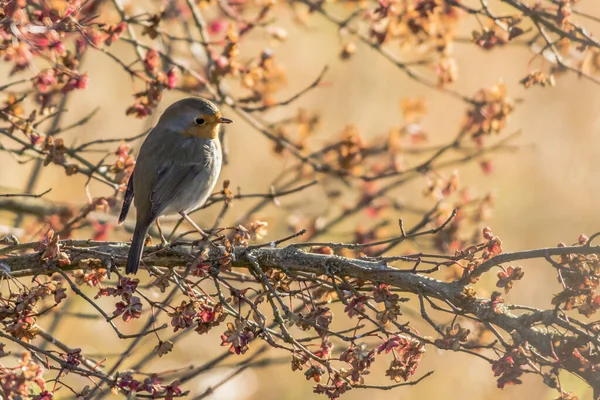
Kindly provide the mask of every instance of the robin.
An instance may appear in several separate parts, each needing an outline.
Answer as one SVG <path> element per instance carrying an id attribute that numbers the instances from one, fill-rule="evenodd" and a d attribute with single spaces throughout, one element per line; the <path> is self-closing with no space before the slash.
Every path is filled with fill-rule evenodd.
<path id="1" fill-rule="evenodd" d="M 135 274 L 139 267 L 146 236 L 150 226 L 156 221 L 160 231 L 157 219 L 161 216 L 178 213 L 200 233 L 205 234 L 187 215 L 190 211 L 202 205 L 213 191 L 223 163 L 219 133 L 221 124 L 233 123 L 230 119 L 222 117 L 217 107 L 205 98 L 191 97 L 176 101 L 164 111 L 156 125 L 147 136 L 140 150 L 134 170 L 129 180 L 118 224 L 124 222 L 133 199 L 137 213 L 135 228 L 126 266 L 126 273 Z"/>

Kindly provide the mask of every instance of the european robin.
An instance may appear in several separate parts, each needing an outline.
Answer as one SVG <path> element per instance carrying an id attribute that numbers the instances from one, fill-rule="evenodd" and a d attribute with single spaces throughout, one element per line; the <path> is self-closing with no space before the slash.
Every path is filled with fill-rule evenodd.
<path id="1" fill-rule="evenodd" d="M 221 124 L 233 123 L 230 119 L 223 118 L 215 105 L 206 99 L 191 97 L 176 101 L 164 111 L 156 125 L 148 135 L 142 145 L 125 193 L 119 223 L 124 222 L 133 199 L 137 211 L 135 228 L 126 266 L 126 273 L 136 273 L 139 267 L 146 236 L 150 226 L 156 221 L 159 228 L 158 220 L 160 216 L 178 213 L 196 229 L 203 234 L 202 230 L 189 218 L 188 213 L 205 202 L 214 188 L 221 170 L 222 156 L 219 134 Z"/>

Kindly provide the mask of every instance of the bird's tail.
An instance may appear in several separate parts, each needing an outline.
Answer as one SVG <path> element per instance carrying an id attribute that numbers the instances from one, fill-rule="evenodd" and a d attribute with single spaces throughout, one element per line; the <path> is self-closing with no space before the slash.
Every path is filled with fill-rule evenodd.
<path id="1" fill-rule="evenodd" d="M 138 270 L 142 255 L 145 242 L 146 235 L 149 229 L 149 225 L 145 223 L 138 221 L 136 224 L 132 241 L 127 261 L 126 268 L 126 274 L 135 274 Z"/>

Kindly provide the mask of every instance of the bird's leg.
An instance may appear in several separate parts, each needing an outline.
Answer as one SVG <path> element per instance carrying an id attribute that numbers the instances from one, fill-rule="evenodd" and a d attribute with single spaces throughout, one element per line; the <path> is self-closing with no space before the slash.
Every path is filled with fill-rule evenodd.
<path id="1" fill-rule="evenodd" d="M 159 222 L 159 221 L 158 217 L 155 222 L 157 228 L 160 235 L 162 245 L 165 246 L 169 243 L 168 242 L 164 235 Z"/>
<path id="2" fill-rule="evenodd" d="M 180 212 L 180 214 L 195 230 L 199 232 L 203 239 L 207 239 L 209 236 L 199 227 L 196 224 L 185 212 Z"/>

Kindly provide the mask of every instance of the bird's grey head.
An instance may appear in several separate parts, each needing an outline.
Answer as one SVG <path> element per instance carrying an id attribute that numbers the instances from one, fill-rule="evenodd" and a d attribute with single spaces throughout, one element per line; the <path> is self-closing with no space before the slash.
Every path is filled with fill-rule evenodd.
<path id="1" fill-rule="evenodd" d="M 230 119 L 223 118 L 217 107 L 211 102 L 205 99 L 197 97 L 188 97 L 171 104 L 163 113 L 160 118 L 158 125 L 162 126 L 164 130 L 166 130 L 186 136 L 209 139 L 217 139 L 219 130 L 221 124 L 228 124 L 232 122 Z"/>

